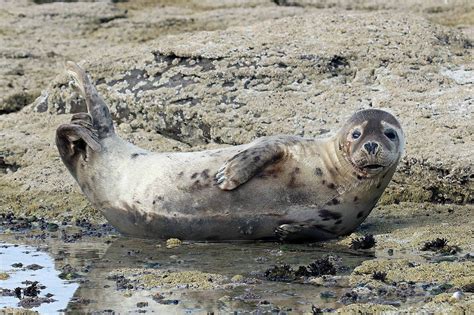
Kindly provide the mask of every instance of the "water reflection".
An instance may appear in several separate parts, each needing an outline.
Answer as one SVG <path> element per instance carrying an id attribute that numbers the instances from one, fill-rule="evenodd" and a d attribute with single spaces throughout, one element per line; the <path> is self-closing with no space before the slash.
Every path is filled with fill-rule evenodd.
<path id="1" fill-rule="evenodd" d="M 198 314 L 212 312 L 250 311 L 271 312 L 281 311 L 310 312 L 313 304 L 329 308 L 336 308 L 342 305 L 337 300 L 348 287 L 343 276 L 336 283 L 319 285 L 267 281 L 261 278 L 264 271 L 274 265 L 288 264 L 293 266 L 306 265 L 328 254 L 340 256 L 346 269 L 338 271 L 338 275 L 348 274 L 365 260 L 373 258 L 369 252 L 361 254 L 334 247 L 328 248 L 306 245 L 246 242 L 232 243 L 185 243 L 178 247 L 169 249 L 161 242 L 120 237 L 90 238 L 71 243 L 66 243 L 50 238 L 39 242 L 17 237 L 11 238 L 3 237 L 3 241 L 22 245 L 5 244 L 0 250 L 0 270 L 10 273 L 10 278 L 0 282 L 0 287 L 11 289 L 27 286 L 21 282 L 26 280 L 35 281 L 47 287 L 39 294 L 43 297 L 48 293 L 54 294 L 55 302 L 42 304 L 32 309 L 48 315 L 60 310 L 76 313 L 98 313 L 105 312 L 126 313 L 131 312 L 185 313 Z M 129 289 L 111 276 L 114 271 L 133 268 L 136 273 L 152 270 L 171 273 L 190 272 L 216 274 L 226 279 L 223 285 L 216 285 L 211 289 L 198 289 L 181 284 L 141 289 L 134 285 Z M 0 300 L 0 306 L 18 307 L 19 299 L 13 296 L 2 296 Z M 35 271 L 10 266 L 19 262 L 26 266 L 33 263 L 44 267 Z M 61 280 L 58 275 L 67 265 L 73 281 Z M 231 281 L 235 275 L 244 280 Z M 42 251 L 47 250 L 50 255 Z"/>
<path id="2" fill-rule="evenodd" d="M 335 307 L 340 306 L 335 298 L 328 297 L 323 294 L 329 290 L 336 296 L 340 296 L 345 286 L 324 287 L 306 284 L 277 282 L 256 280 L 252 283 L 234 285 L 229 281 L 230 285 L 215 288 L 210 290 L 188 289 L 184 286 L 176 287 L 158 287 L 146 290 L 140 289 L 125 290 L 117 287 L 117 282 L 110 279 L 110 273 L 115 270 L 126 268 L 139 268 L 134 273 L 150 268 L 172 272 L 192 271 L 222 275 L 230 279 L 236 275 L 241 275 L 245 278 L 257 278 L 270 266 L 279 264 L 302 265 L 310 263 L 328 253 L 327 249 L 302 245 L 283 245 L 272 243 L 188 243 L 176 248 L 168 249 L 163 244 L 152 241 L 123 238 L 119 238 L 113 242 L 102 258 L 94 260 L 91 271 L 74 295 L 74 299 L 68 306 L 68 311 L 93 312 L 111 310 L 119 313 L 125 311 L 153 311 L 165 313 L 203 313 L 221 311 L 253 311 L 291 310 L 297 312 L 310 311 L 313 304 Z M 347 269 L 346 273 L 365 260 L 372 257 L 358 255 L 350 252 L 337 252 Z"/>
<path id="3" fill-rule="evenodd" d="M 66 308 L 74 293 L 79 286 L 79 284 L 70 281 L 66 281 L 59 278 L 60 271 L 56 270 L 53 258 L 49 254 L 37 250 L 37 248 L 31 246 L 7 244 L 0 244 L 0 272 L 5 272 L 10 276 L 5 280 L 0 280 L 0 288 L 14 291 L 17 287 L 24 288 L 36 281 L 38 282 L 37 286 L 39 289 L 38 297 L 43 298 L 50 296 L 50 302 L 41 303 L 40 305 L 31 309 L 44 314 L 52 314 Z M 20 299 L 15 296 L 0 296 L 0 308 L 7 307 L 18 307 Z M 22 297 L 25 294 L 17 290 Z"/>

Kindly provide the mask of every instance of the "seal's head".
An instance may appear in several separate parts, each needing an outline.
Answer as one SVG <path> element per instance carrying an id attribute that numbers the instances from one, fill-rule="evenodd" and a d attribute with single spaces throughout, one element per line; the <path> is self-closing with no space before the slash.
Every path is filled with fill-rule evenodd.
<path id="1" fill-rule="evenodd" d="M 404 151 L 405 141 L 403 132 L 399 123 L 393 115 L 385 111 L 377 109 L 368 109 L 356 112 L 339 132 L 339 147 L 342 152 L 344 157 L 354 168 L 358 175 L 366 177 L 371 177 L 381 173 L 390 168 L 396 166 Z"/>

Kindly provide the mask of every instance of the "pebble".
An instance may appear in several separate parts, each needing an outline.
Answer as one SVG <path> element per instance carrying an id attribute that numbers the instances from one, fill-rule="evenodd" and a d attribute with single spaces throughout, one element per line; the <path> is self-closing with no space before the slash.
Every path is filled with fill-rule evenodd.
<path id="1" fill-rule="evenodd" d="M 452 298 L 457 299 L 455 300 L 460 300 L 462 298 L 463 294 L 461 291 L 457 291 L 453 293 Z"/>
<path id="2" fill-rule="evenodd" d="M 166 248 L 170 249 L 173 248 L 181 246 L 182 242 L 182 241 L 176 238 L 171 238 L 166 241 Z"/>

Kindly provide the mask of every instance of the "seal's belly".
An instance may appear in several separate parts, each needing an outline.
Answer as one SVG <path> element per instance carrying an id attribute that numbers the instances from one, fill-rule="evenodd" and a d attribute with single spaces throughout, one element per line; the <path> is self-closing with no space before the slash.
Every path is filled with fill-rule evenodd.
<path id="1" fill-rule="evenodd" d="M 238 151 L 239 147 L 234 147 L 230 150 L 217 150 L 201 156 L 194 154 L 163 154 L 148 156 L 138 156 L 128 164 L 120 174 L 120 178 L 113 192 L 118 194 L 106 198 L 97 206 L 103 210 L 106 217 L 119 231 L 127 235 L 149 238 L 163 238 L 176 237 L 184 239 L 209 240 L 236 239 L 270 239 L 275 237 L 275 229 L 282 224 L 301 222 L 309 222 L 335 235 L 341 234 L 359 225 L 369 212 L 373 205 L 366 214 L 358 215 L 359 212 L 369 207 L 365 202 L 361 207 L 348 202 L 351 197 L 335 199 L 339 193 L 334 185 L 324 185 L 312 178 L 307 178 L 305 166 L 294 161 L 278 163 L 264 169 L 261 174 L 233 191 L 221 191 L 214 182 L 214 176 L 223 162 Z"/>

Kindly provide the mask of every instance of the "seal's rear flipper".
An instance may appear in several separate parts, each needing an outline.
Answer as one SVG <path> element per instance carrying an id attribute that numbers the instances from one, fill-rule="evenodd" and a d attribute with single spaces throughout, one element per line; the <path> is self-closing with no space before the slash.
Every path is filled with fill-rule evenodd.
<path id="1" fill-rule="evenodd" d="M 276 228 L 275 234 L 280 241 L 285 242 L 294 242 L 317 241 L 321 241 L 335 238 L 337 236 L 330 232 L 325 230 L 324 227 L 316 223 L 306 222 L 302 223 L 298 223 L 284 224 Z"/>
<path id="2" fill-rule="evenodd" d="M 83 69 L 75 63 L 68 61 L 66 65 L 67 71 L 74 79 L 81 94 L 85 99 L 89 113 L 92 117 L 93 128 L 97 130 L 98 135 L 100 139 L 108 137 L 114 133 L 113 121 L 108 108 L 105 102 L 99 95 L 94 85 L 90 81 L 87 75 Z"/>

